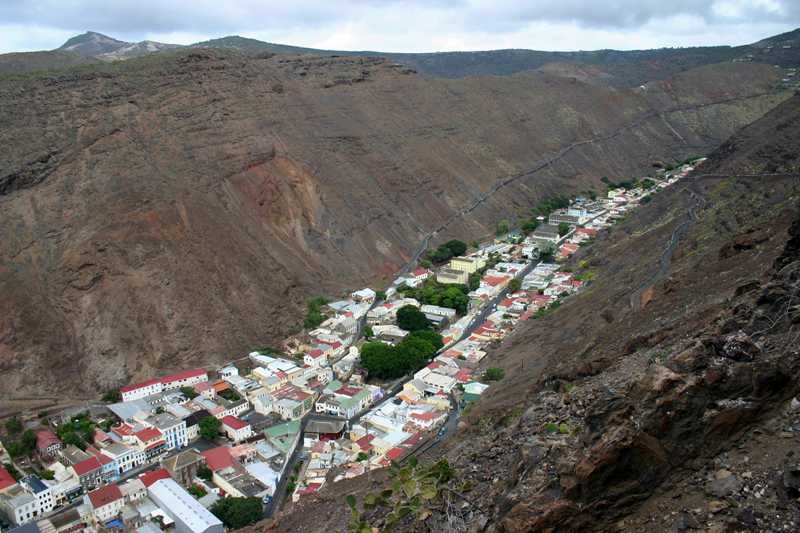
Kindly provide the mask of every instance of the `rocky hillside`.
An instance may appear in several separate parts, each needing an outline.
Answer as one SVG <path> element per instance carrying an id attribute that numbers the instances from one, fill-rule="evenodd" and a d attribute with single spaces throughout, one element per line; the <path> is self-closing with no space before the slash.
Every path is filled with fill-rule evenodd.
<path id="1" fill-rule="evenodd" d="M 225 360 L 255 346 L 277 342 L 300 324 L 305 298 L 385 282 L 413 255 L 426 236 L 474 238 L 491 232 L 496 220 L 523 214 L 538 197 L 596 187 L 601 176 L 621 177 L 644 172 L 656 161 L 673 161 L 710 150 L 739 127 L 752 122 L 788 96 L 772 92 L 778 69 L 762 65 L 717 65 L 632 91 L 611 90 L 544 73 L 458 80 L 427 79 L 382 59 L 245 56 L 233 51 L 182 50 L 60 74 L 0 78 L 0 278 L 0 352 L 1 392 L 6 398 L 59 390 L 80 396 L 170 369 Z"/>
<path id="2" fill-rule="evenodd" d="M 463 429 L 433 457 L 445 456 L 458 472 L 453 488 L 462 494 L 458 509 L 432 515 L 425 524 L 406 522 L 406 530 L 507 531 L 795 531 L 799 530 L 800 450 L 800 355 L 797 344 L 800 297 L 800 174 L 752 176 L 752 172 L 774 157 L 776 166 L 798 164 L 798 137 L 784 137 L 776 125 L 800 120 L 800 96 L 796 96 L 729 140 L 682 184 L 661 193 L 575 259 L 573 268 L 596 272 L 596 281 L 549 315 L 523 325 L 491 353 L 486 365 L 504 367 L 506 378 L 488 391 L 464 420 Z M 327 494 L 277 521 L 280 531 L 322 531 L 304 516 L 331 516 L 325 527 L 344 529 L 348 515 L 340 494 Z M 343 489 L 360 495 L 381 485 L 355 482 Z M 793 145 L 791 159 L 774 147 Z"/>
<path id="3" fill-rule="evenodd" d="M 744 46 L 716 46 L 623 51 L 613 50 L 550 52 L 522 49 L 513 49 L 470 52 L 392 53 L 377 51 L 343 51 L 318 49 L 266 42 L 239 36 L 229 36 L 196 43 L 189 47 L 233 50 L 248 54 L 272 53 L 324 57 L 383 57 L 430 76 L 456 78 L 471 76 L 508 75 L 535 70 L 542 70 L 586 82 L 615 87 L 636 87 L 650 82 L 666 80 L 691 69 L 723 62 L 756 62 L 775 66 L 797 68 L 800 64 L 800 29 Z M 0 54 L 0 73 L 38 71 L 47 69 L 58 70 L 75 63 L 90 60 L 122 60 L 176 49 L 178 45 L 144 41 L 137 43 L 124 42 L 90 30 L 70 39 L 55 51 L 30 54 Z M 788 86 L 797 86 L 794 74 L 787 73 Z"/>

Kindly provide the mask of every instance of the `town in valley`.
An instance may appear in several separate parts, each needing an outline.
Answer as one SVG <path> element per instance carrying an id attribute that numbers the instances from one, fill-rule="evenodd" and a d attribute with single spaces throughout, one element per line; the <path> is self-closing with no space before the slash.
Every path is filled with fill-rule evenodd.
<path id="1" fill-rule="evenodd" d="M 541 318 L 592 281 L 595 275 L 585 263 L 572 261 L 572 255 L 633 208 L 645 209 L 651 195 L 685 177 L 703 159 L 696 159 L 649 177 L 619 184 L 609 183 L 603 194 L 544 200 L 518 228 L 499 221 L 496 238 L 482 243 L 445 242 L 408 267 L 386 288 L 362 288 L 335 302 L 320 297 L 310 300 L 304 330 L 275 347 L 254 347 L 250 354 L 232 354 L 229 362 L 219 367 L 187 369 L 126 385 L 114 391 L 97 391 L 104 401 L 51 412 L 23 413 L 7 422 L 0 457 L 0 530 L 56 532 L 105 529 L 154 533 L 173 527 L 180 532 L 213 533 L 251 523 L 316 494 L 323 489 L 335 491 L 337 482 L 399 463 L 440 443 L 458 427 L 460 416 L 504 375 L 502 370 L 485 365 L 486 350 L 511 333 L 519 322 Z"/>

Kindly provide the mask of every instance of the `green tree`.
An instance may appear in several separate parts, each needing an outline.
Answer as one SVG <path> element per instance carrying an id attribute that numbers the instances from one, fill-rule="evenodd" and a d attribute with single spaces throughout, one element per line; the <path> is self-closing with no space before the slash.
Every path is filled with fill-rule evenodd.
<path id="1" fill-rule="evenodd" d="M 451 251 L 452 256 L 459 256 L 464 254 L 467 250 L 467 244 L 459 240 L 451 240 L 444 244 L 444 246 Z"/>
<path id="2" fill-rule="evenodd" d="M 191 400 L 198 396 L 198 394 L 194 389 L 193 387 L 189 386 L 184 386 L 180 388 L 181 393 L 187 398 Z"/>
<path id="3" fill-rule="evenodd" d="M 377 290 L 376 293 L 376 301 L 384 301 L 386 298 L 386 292 L 382 290 Z"/>
<path id="4" fill-rule="evenodd" d="M 439 333 L 429 330 L 419 330 L 410 333 L 407 338 L 419 338 L 426 341 L 433 347 L 434 351 L 437 351 L 444 347 L 442 337 Z"/>
<path id="5" fill-rule="evenodd" d="M 213 476 L 213 472 L 206 466 L 200 466 L 197 471 L 197 477 L 211 483 Z"/>
<path id="6" fill-rule="evenodd" d="M 254 523 L 258 521 L 262 518 L 263 510 L 262 504 L 260 499 L 255 497 L 247 498 L 227 497 L 218 501 L 211 507 L 210 511 L 222 521 L 225 526 L 231 529 L 238 529 Z"/>
<path id="7" fill-rule="evenodd" d="M 17 417 L 13 417 L 6 421 L 5 425 L 6 429 L 9 434 L 16 434 L 22 431 L 23 425 L 21 421 Z"/>
<path id="8" fill-rule="evenodd" d="M 360 354 L 361 365 L 368 371 L 370 375 L 382 379 L 394 378 L 402 376 L 405 372 L 403 362 L 396 355 L 394 347 L 380 342 L 368 342 L 362 346 Z"/>
<path id="9" fill-rule="evenodd" d="M 554 246 L 550 244 L 546 246 L 540 250 L 539 259 L 543 262 L 552 262 L 554 255 L 555 251 Z"/>
<path id="10" fill-rule="evenodd" d="M 218 435 L 221 423 L 215 416 L 209 416 L 199 421 L 199 429 L 198 431 L 200 436 L 208 440 L 214 440 Z"/>
<path id="11" fill-rule="evenodd" d="M 508 233 L 510 229 L 510 225 L 508 220 L 503 219 L 498 222 L 496 228 L 496 236 L 500 236 L 504 235 Z"/>
<path id="12" fill-rule="evenodd" d="M 54 471 L 45 469 L 40 472 L 39 473 L 39 477 L 46 480 L 53 480 L 55 475 Z"/>
<path id="13" fill-rule="evenodd" d="M 325 319 L 321 311 L 322 307 L 327 303 L 327 299 L 321 296 L 310 299 L 307 303 L 307 314 L 303 324 L 306 329 L 313 329 L 319 326 Z"/>
<path id="14" fill-rule="evenodd" d="M 193 485 L 186 490 L 197 499 L 201 498 L 207 494 L 207 492 L 202 486 L 198 485 Z"/>
<path id="15" fill-rule="evenodd" d="M 367 338 L 368 339 L 373 337 L 374 336 L 374 332 L 371 326 L 369 325 L 365 325 L 363 332 L 366 339 Z"/>
<path id="16" fill-rule="evenodd" d="M 504 370 L 500 368 L 494 367 L 490 367 L 484 372 L 483 379 L 487 381 L 498 381 L 503 379 L 504 375 Z"/>
<path id="17" fill-rule="evenodd" d="M 369 342 L 364 344 L 361 349 L 361 366 L 365 368 L 371 376 L 381 379 L 394 379 L 415 371 L 427 364 L 443 344 L 440 334 L 430 331 L 416 331 L 411 333 L 396 346 L 392 346 L 378 342 Z"/>
<path id="18" fill-rule="evenodd" d="M 558 224 L 558 233 L 560 237 L 562 237 L 567 234 L 570 230 L 570 225 L 564 222 L 562 222 Z"/>
<path id="19" fill-rule="evenodd" d="M 105 392 L 102 397 L 102 401 L 108 403 L 116 403 L 121 401 L 121 392 L 117 389 L 113 389 Z"/>
<path id="20" fill-rule="evenodd" d="M 522 283 L 518 278 L 514 278 L 509 282 L 508 286 L 509 292 L 512 293 L 519 291 L 521 289 Z"/>
<path id="21" fill-rule="evenodd" d="M 539 225 L 539 221 L 534 218 L 531 218 L 524 221 L 521 227 L 522 231 L 527 234 L 534 232 Z"/>
<path id="22" fill-rule="evenodd" d="M 477 240 L 473 240 L 470 244 L 470 247 L 474 249 L 479 249 L 480 245 L 480 244 Z"/>
<path id="23" fill-rule="evenodd" d="M 35 433 L 29 429 L 24 431 L 21 438 L 21 443 L 28 454 L 34 451 L 36 447 L 37 438 Z"/>
<path id="24" fill-rule="evenodd" d="M 356 459 L 359 462 L 367 461 L 369 459 L 369 455 L 367 453 L 363 452 L 359 452 Z"/>
<path id="25" fill-rule="evenodd" d="M 412 305 L 407 305 L 400 308 L 397 312 L 396 318 L 397 324 L 400 328 L 410 331 L 425 330 L 430 329 L 431 325 L 430 323 L 423 313 L 416 307 Z"/>

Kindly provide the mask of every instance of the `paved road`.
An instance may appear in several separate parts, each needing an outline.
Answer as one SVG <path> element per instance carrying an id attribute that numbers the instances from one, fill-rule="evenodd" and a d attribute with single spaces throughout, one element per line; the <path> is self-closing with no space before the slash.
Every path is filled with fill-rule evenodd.
<path id="1" fill-rule="evenodd" d="M 476 315 L 456 342 L 458 342 L 470 336 L 478 326 L 485 322 L 487 318 L 495 309 L 496 305 L 504 299 L 508 293 L 508 286 L 500 291 L 500 293 L 488 301 L 486 305 L 482 307 L 481 311 Z M 516 274 L 515 279 L 519 279 L 523 278 L 533 270 L 537 266 L 542 262 L 529 262 L 522 270 Z M 445 347 L 442 351 L 446 351 Z"/>

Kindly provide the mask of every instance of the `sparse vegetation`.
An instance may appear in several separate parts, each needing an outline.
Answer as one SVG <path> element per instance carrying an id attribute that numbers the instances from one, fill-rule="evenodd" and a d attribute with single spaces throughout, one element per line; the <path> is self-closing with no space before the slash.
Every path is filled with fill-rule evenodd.
<path id="1" fill-rule="evenodd" d="M 504 370 L 500 368 L 495 367 L 487 368 L 483 375 L 483 379 L 487 381 L 498 381 L 504 379 Z"/>
<path id="2" fill-rule="evenodd" d="M 321 311 L 322 307 L 329 302 L 327 299 L 321 296 L 310 299 L 307 303 L 307 313 L 304 322 L 304 327 L 307 329 L 313 329 L 319 326 L 325 319 Z"/>
<path id="3" fill-rule="evenodd" d="M 106 403 L 116 403 L 121 401 L 121 392 L 117 389 L 111 389 L 104 393 L 102 397 L 102 401 Z"/>
<path id="4" fill-rule="evenodd" d="M 445 459 L 426 466 L 420 465 L 414 456 L 408 459 L 406 466 L 402 466 L 392 463 L 392 486 L 379 492 L 365 494 L 359 510 L 359 503 L 354 495 L 347 495 L 345 501 L 351 512 L 351 517 L 348 527 L 348 532 L 357 533 L 371 533 L 376 530 L 391 531 L 403 520 L 424 521 L 436 513 L 446 513 L 450 519 L 455 519 L 456 512 L 449 509 L 464 508 L 464 503 L 469 503 L 461 493 L 449 487 L 451 481 L 456 478 L 456 472 Z M 385 510 L 386 515 L 382 522 L 374 524 L 370 523 L 369 512 L 379 508 Z"/>
<path id="5" fill-rule="evenodd" d="M 198 396 L 198 394 L 194 389 L 193 387 L 185 386 L 180 388 L 181 393 L 188 399 L 193 399 Z"/>
<path id="6" fill-rule="evenodd" d="M 201 498 L 207 494 L 207 492 L 202 486 L 198 485 L 193 485 L 186 490 L 197 499 Z"/>

